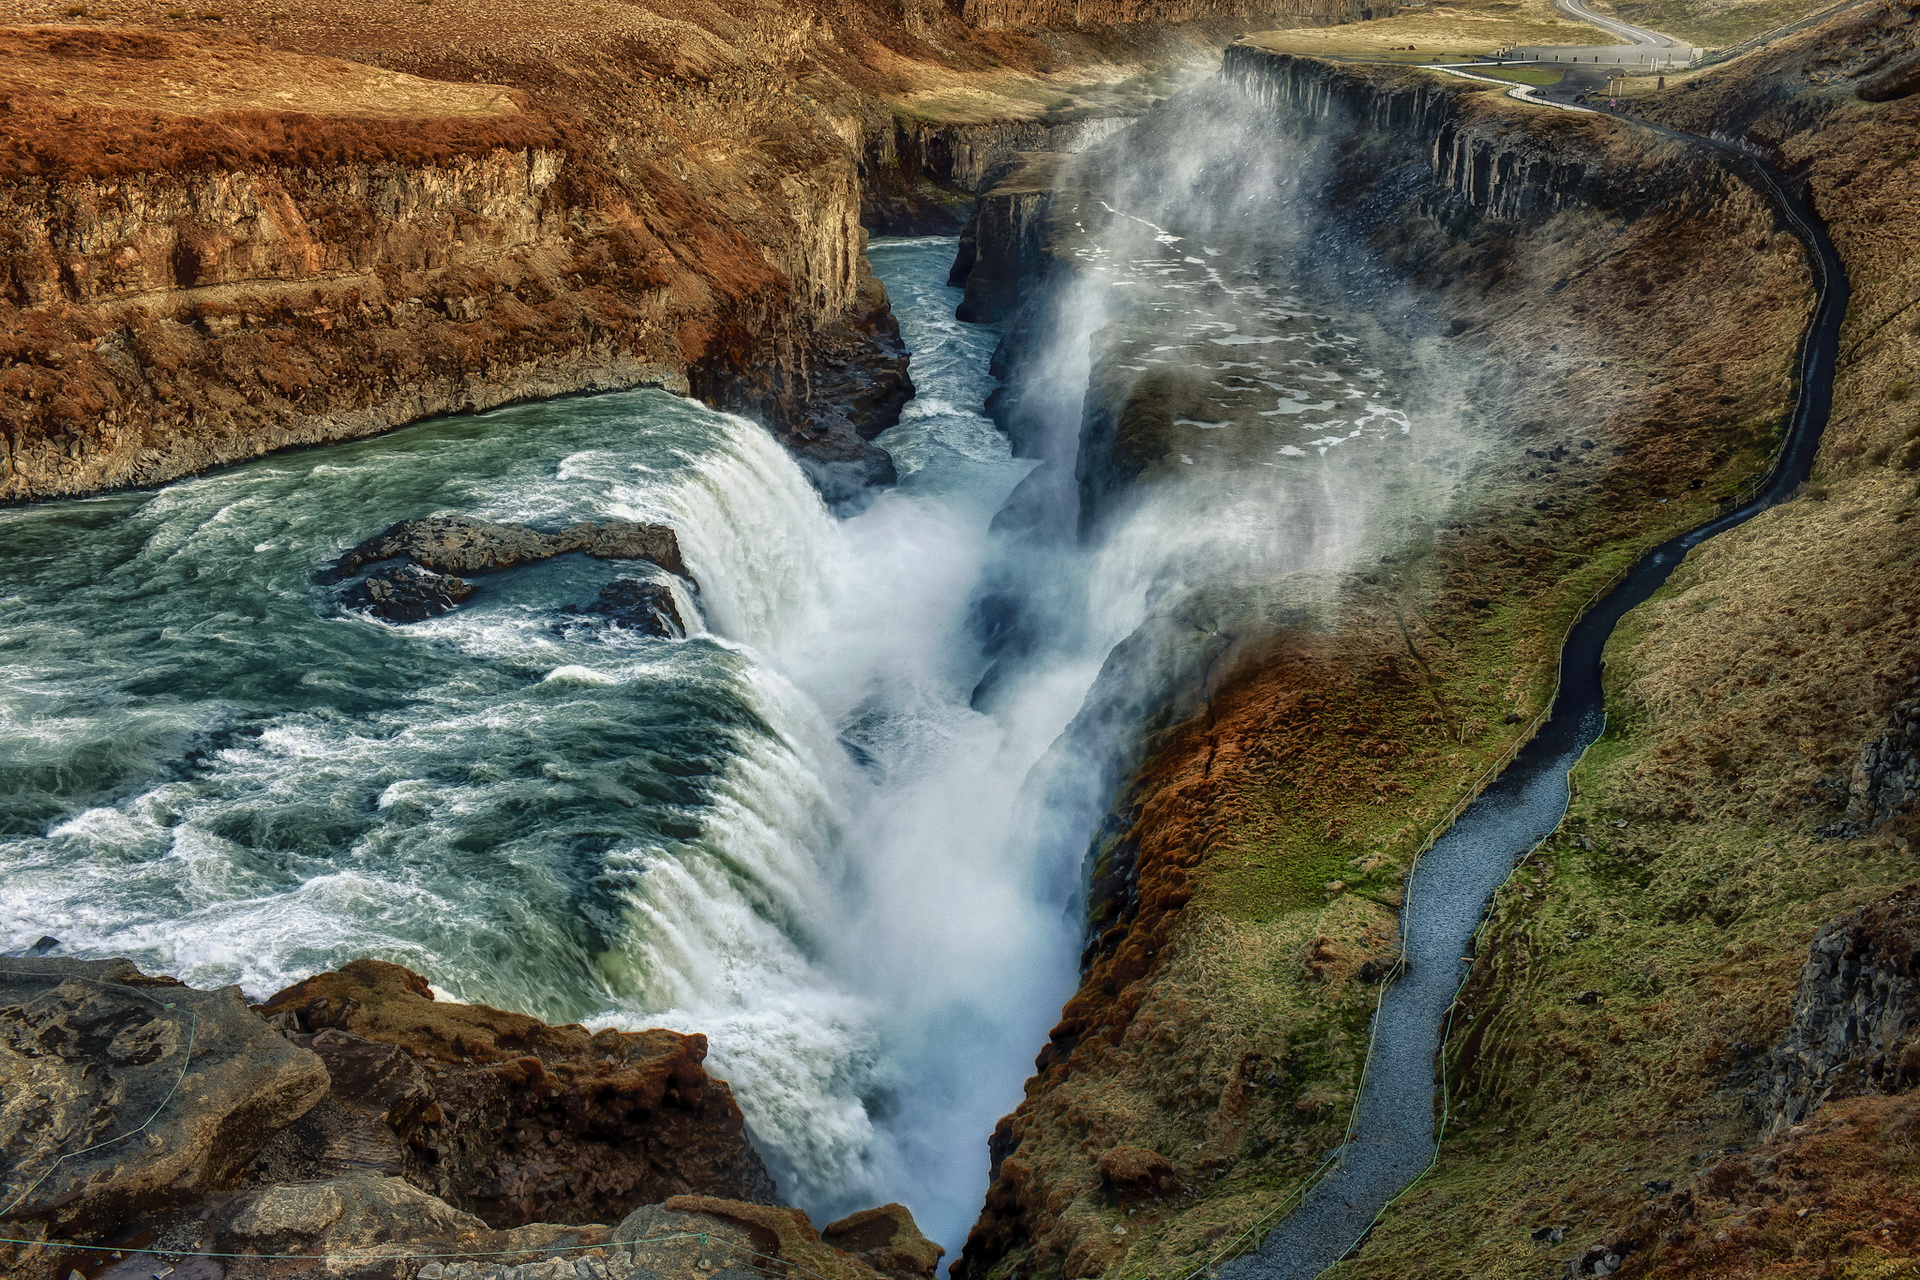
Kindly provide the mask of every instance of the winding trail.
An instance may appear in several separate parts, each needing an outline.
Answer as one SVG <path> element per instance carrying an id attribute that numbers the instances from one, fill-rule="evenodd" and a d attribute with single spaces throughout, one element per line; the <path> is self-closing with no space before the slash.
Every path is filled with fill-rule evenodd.
<path id="1" fill-rule="evenodd" d="M 1649 598 L 1694 547 L 1790 497 L 1809 475 L 1829 413 L 1839 334 L 1850 294 L 1842 260 L 1814 212 L 1772 167 L 1731 145 L 1634 119 L 1630 123 L 1712 150 L 1766 194 L 1779 215 L 1805 247 L 1818 301 L 1800 345 L 1798 391 L 1780 453 L 1768 478 L 1745 503 L 1650 550 L 1573 626 L 1562 650 L 1559 683 L 1549 719 L 1504 772 L 1418 862 L 1409 880 L 1402 924 L 1404 969 L 1381 997 L 1356 1108 L 1332 1168 L 1261 1242 L 1256 1251 L 1220 1269 L 1227 1280 L 1311 1280 L 1356 1247 L 1384 1211 L 1436 1163 L 1445 1116 L 1436 1117 L 1437 1060 L 1455 998 L 1472 963 L 1468 952 L 1492 894 L 1522 858 L 1557 828 L 1569 803 L 1569 772 L 1605 727 L 1602 664 L 1604 644 L 1623 615 Z M 1543 105 L 1584 110 L 1517 92 L 1512 95 Z"/>
<path id="2" fill-rule="evenodd" d="M 1642 48 L 1648 47 L 1669 48 L 1689 47 L 1666 35 L 1592 12 L 1586 5 L 1586 0 L 1554 0 L 1555 6 L 1563 12 L 1576 19 L 1598 27 L 1612 34 L 1623 37 L 1630 43 L 1624 47 Z"/>

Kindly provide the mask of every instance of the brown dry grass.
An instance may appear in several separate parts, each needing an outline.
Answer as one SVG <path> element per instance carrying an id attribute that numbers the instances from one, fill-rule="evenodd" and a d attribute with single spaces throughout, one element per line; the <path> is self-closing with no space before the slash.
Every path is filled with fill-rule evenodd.
<path id="1" fill-rule="evenodd" d="M 1429 8 L 1406 10 L 1379 21 L 1335 27 L 1265 32 L 1249 37 L 1251 42 L 1270 51 L 1325 57 L 1401 57 L 1412 60 L 1484 53 L 1515 44 L 1580 44 L 1594 41 L 1594 27 L 1562 17 L 1548 0 L 1458 0 Z"/>

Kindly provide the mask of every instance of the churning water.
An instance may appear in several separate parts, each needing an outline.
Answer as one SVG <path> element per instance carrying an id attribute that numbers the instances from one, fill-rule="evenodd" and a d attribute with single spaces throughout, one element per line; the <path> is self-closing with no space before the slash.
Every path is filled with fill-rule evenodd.
<path id="1" fill-rule="evenodd" d="M 1046 846 L 1021 786 L 1077 707 L 1098 660 L 995 716 L 969 706 L 986 662 L 969 635 L 967 605 L 993 544 L 988 522 L 1028 467 L 979 413 L 994 334 L 952 320 L 951 240 L 877 242 L 872 252 L 914 349 L 919 396 L 885 438 L 903 478 L 855 518 L 834 520 L 785 453 L 760 426 L 654 391 L 571 399 L 419 425 L 373 440 L 280 456 L 150 491 L 0 511 L 0 951 L 53 934 L 75 955 L 125 955 L 199 985 L 237 981 L 253 996 L 362 955 L 422 970 L 448 995 L 595 1025 L 666 1026 L 708 1034 L 717 1071 L 732 1081 L 786 1197 L 821 1216 L 895 1197 L 916 1207 L 928 1232 L 956 1247 L 986 1183 L 985 1135 L 1010 1106 L 1070 978 L 1074 938 L 1064 893 L 1080 850 Z M 427 623 L 397 628 L 343 613 L 313 575 L 344 549 L 394 522 L 441 511 L 549 525 L 606 518 L 660 520 L 677 528 L 697 591 L 690 639 L 670 642 L 561 620 L 623 567 L 573 556 L 483 579 L 471 604 Z"/>

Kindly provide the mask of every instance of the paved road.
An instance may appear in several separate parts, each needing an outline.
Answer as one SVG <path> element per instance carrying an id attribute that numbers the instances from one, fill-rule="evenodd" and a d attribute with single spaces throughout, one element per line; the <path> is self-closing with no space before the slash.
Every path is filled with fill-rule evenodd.
<path id="1" fill-rule="evenodd" d="M 1577 20 L 1588 23 L 1627 40 L 1630 47 L 1687 48 L 1691 47 L 1664 34 L 1637 27 L 1615 18 L 1599 15 L 1587 8 L 1584 0 L 1554 0 L 1556 7 Z"/>

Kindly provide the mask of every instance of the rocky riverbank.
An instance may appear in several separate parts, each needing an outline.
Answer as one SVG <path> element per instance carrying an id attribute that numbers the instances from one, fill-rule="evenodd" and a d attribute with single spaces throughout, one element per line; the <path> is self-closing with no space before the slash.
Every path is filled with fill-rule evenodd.
<path id="1" fill-rule="evenodd" d="M 704 1070 L 705 1038 L 662 1030 L 591 1033 L 489 1008 L 436 1000 L 425 978 L 394 965 L 364 960 L 311 978 L 250 1009 L 235 988 L 201 992 L 119 961 L 77 961 L 47 956 L 0 960 L 0 1224 L 10 1236 L 60 1243 L 0 1246 L 0 1265 L 23 1280 L 61 1280 L 71 1271 L 120 1279 L 170 1265 L 203 1280 L 296 1277 L 549 1277 L 559 1257 L 569 1275 L 694 1277 L 785 1264 L 836 1280 L 925 1280 L 942 1252 L 920 1236 L 907 1209 L 889 1204 L 815 1231 L 801 1212 L 781 1206 L 728 1086 Z"/>

